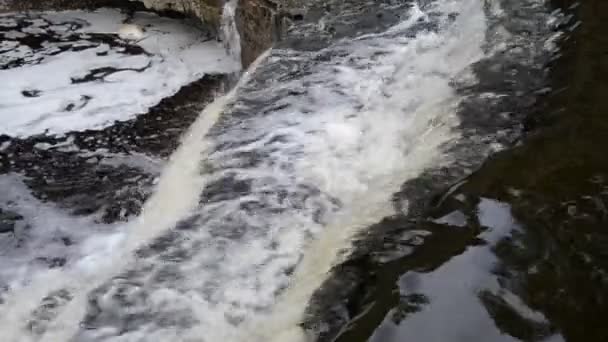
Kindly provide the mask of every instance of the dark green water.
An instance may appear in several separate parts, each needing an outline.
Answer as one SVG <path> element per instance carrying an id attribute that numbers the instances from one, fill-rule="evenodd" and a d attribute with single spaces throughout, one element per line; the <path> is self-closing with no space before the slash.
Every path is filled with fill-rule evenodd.
<path id="1" fill-rule="evenodd" d="M 417 224 L 418 228 L 433 232 L 414 253 L 385 265 L 380 270 L 371 270 L 374 280 L 362 301 L 364 309 L 336 339 L 341 342 L 372 341 L 388 342 L 393 341 L 428 342 L 429 330 L 467 331 L 463 334 L 445 335 L 437 341 L 506 341 L 513 339 L 527 341 L 569 341 L 573 342 L 608 341 L 608 15 L 608 2 L 604 0 L 585 0 L 576 6 L 573 0 L 558 0 L 555 5 L 576 16 L 582 22 L 561 45 L 563 56 L 552 65 L 553 91 L 539 103 L 539 110 L 528 121 L 529 132 L 522 144 L 489 160 L 461 186 L 429 211 L 429 218 Z M 488 229 L 478 220 L 480 204 L 485 198 L 500 202 L 509 210 L 515 231 L 490 244 L 480 233 Z M 441 297 L 456 302 L 463 302 L 462 308 L 451 313 L 440 308 L 432 310 L 435 300 L 423 287 L 420 293 L 404 290 L 404 284 L 413 274 L 418 278 L 440 282 Z M 492 263 L 491 276 L 499 286 L 495 292 L 485 290 L 480 278 L 466 279 L 468 273 L 448 273 L 461 259 L 474 254 L 473 261 Z M 447 227 L 432 220 L 456 209 L 466 216 L 465 227 Z M 488 322 L 467 320 L 468 306 L 483 308 Z M 456 289 L 462 281 L 469 281 L 470 288 L 479 289 L 468 302 Z M 504 293 L 513 294 L 529 312 L 528 316 L 505 298 Z M 469 328 L 446 330 L 445 325 L 456 325 L 466 321 Z M 423 314 L 434 318 L 422 324 L 416 323 L 416 316 Z M 501 335 L 486 334 L 487 324 L 493 325 Z M 402 222 L 384 222 L 393 225 L 406 224 Z"/>

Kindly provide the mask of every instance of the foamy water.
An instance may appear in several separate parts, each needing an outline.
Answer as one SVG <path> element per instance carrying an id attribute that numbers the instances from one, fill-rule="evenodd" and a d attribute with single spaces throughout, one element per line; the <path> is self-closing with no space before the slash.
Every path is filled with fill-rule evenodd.
<path id="1" fill-rule="evenodd" d="M 477 0 L 439 0 L 423 6 L 413 5 L 404 15 L 404 20 L 385 31 L 337 41 L 321 51 L 307 52 L 275 48 L 259 59 L 232 92 L 216 100 L 204 110 L 166 166 L 152 198 L 146 203 L 142 215 L 115 234 L 93 236 L 77 250 L 82 259 L 15 285 L 7 292 L 0 319 L 0 329 L 9 341 L 266 341 L 297 342 L 313 338 L 299 327 L 306 305 L 333 265 L 348 256 L 349 243 L 354 234 L 394 212 L 391 197 L 406 180 L 417 177 L 427 168 L 450 164 L 454 158 L 445 147 L 459 140 L 457 108 L 462 99 L 452 86 L 454 80 L 476 81 L 469 67 L 495 52 L 501 41 L 487 42 L 487 9 Z"/>
<path id="2" fill-rule="evenodd" d="M 0 78 L 4 81 L 0 86 L 0 114 L 3 118 L 0 127 L 0 134 L 22 137 L 39 134 L 58 134 L 89 129 L 98 129 L 112 125 L 116 121 L 126 121 L 146 112 L 164 98 L 173 95 L 182 87 L 210 73 L 229 73 L 239 71 L 240 61 L 230 59 L 221 45 L 209 39 L 204 32 L 173 19 L 161 18 L 153 14 L 137 13 L 132 20 L 132 24 L 143 29 L 143 37 L 136 42 L 119 40 L 126 16 L 115 10 L 103 9 L 93 12 L 72 11 L 32 14 L 0 14 L 1 35 L 0 46 Z M 42 37 L 42 44 L 22 44 L 20 40 L 28 36 Z"/>
<path id="3" fill-rule="evenodd" d="M 241 58 L 241 41 L 236 22 L 236 12 L 238 4 L 238 0 L 228 0 L 223 9 L 220 32 L 224 47 L 231 57 L 240 64 Z"/>

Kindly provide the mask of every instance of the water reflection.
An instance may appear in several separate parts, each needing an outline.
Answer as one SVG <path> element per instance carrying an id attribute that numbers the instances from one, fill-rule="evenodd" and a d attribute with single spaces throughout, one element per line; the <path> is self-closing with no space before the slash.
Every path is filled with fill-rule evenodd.
<path id="1" fill-rule="evenodd" d="M 519 339 L 539 341 L 555 334 L 546 318 L 540 313 L 530 308 L 515 294 L 509 290 L 503 278 L 496 271 L 500 262 L 494 251 L 501 241 L 520 229 L 512 215 L 510 205 L 493 200 L 482 198 L 477 205 L 475 219 L 484 230 L 479 236 L 482 243 L 468 247 L 466 251 L 431 272 L 408 271 L 398 281 L 400 302 L 387 316 L 383 324 L 376 331 L 370 340 L 379 342 L 402 341 L 446 342 L 451 341 L 515 341 Z M 459 225 L 463 222 L 459 215 L 443 216 L 442 221 L 451 224 L 449 217 L 455 217 L 454 225 Z M 511 315 L 510 321 L 517 322 L 517 328 L 512 329 L 511 325 L 501 323 L 503 317 Z M 559 341 L 564 339 L 558 338 L 552 340 Z"/>
<path id="2" fill-rule="evenodd" d="M 449 196 L 438 208 L 432 208 L 433 239 L 429 239 L 412 254 L 388 265 L 380 266 L 370 291 L 374 308 L 351 322 L 338 341 L 343 342 L 366 341 L 373 334 L 372 341 L 486 341 L 505 340 L 586 342 L 607 340 L 608 287 L 608 160 L 601 146 L 606 146 L 608 102 L 608 61 L 605 57 L 608 38 L 608 2 L 601 0 L 553 0 L 553 4 L 583 23 L 579 28 L 569 33 L 561 48 L 562 56 L 552 64 L 552 90 L 537 111 L 528 117 L 526 128 L 534 130 L 521 145 L 490 160 L 457 190 L 462 193 Z M 484 202 L 483 198 L 494 198 L 496 206 L 510 204 L 510 209 L 505 208 L 493 214 L 494 219 L 509 215 L 510 229 L 484 246 L 470 237 L 476 235 L 480 218 L 474 211 Z M 458 268 L 459 260 L 468 258 L 471 263 L 472 270 Z M 462 290 L 466 279 L 479 282 Z M 428 227 L 430 222 L 423 220 L 418 225 Z M 415 304 L 407 295 L 417 295 Z M 496 231 L 496 222 L 487 225 Z M 435 264 L 441 260 L 451 260 L 445 264 Z M 432 261 L 428 260 L 430 255 L 438 256 Z M 392 224 L 406 226 L 402 221 Z"/>

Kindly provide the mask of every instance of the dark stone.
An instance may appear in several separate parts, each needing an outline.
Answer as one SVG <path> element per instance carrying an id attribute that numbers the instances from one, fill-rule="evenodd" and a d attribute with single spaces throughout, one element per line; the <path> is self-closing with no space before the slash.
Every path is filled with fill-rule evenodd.
<path id="1" fill-rule="evenodd" d="M 0 209 L 0 233 L 8 233 L 13 232 L 17 221 L 24 219 L 22 216 L 12 211 Z"/>
<path id="2" fill-rule="evenodd" d="M 277 40 L 281 34 L 281 16 L 278 11 L 278 5 L 276 2 L 259 0 L 257 1 L 240 1 L 239 5 L 236 12 L 236 20 L 237 28 L 240 34 L 241 42 L 241 56 L 243 67 L 246 67 L 254 61 L 257 57 L 271 46 L 273 42 Z"/>
<path id="3" fill-rule="evenodd" d="M 23 96 L 26 97 L 38 97 L 40 96 L 42 92 L 39 90 L 23 90 L 22 93 Z"/>
<path id="4" fill-rule="evenodd" d="M 102 150 L 110 154 L 120 154 L 128 156 L 135 153 L 155 157 L 159 160 L 163 160 L 171 154 L 179 144 L 179 138 L 197 117 L 216 92 L 221 92 L 225 79 L 224 75 L 206 75 L 201 79 L 184 87 L 172 97 L 166 98 L 146 113 L 126 122 L 117 122 L 111 126 L 103 129 L 69 133 L 63 138 L 42 135 L 19 139 L 0 135 L 0 143 L 10 142 L 9 146 L 0 152 L 0 174 L 15 172 L 20 173 L 27 177 L 24 182 L 31 190 L 34 196 L 43 201 L 51 201 L 69 209 L 74 215 L 88 215 L 101 212 L 101 221 L 107 223 L 125 220 L 134 215 L 139 214 L 141 207 L 150 194 L 154 180 L 159 174 L 147 170 L 122 164 L 103 163 L 107 156 L 87 153 Z M 0 227 L 2 231 L 13 231 L 15 218 L 5 220 L 0 212 Z M 76 149 L 40 148 L 38 144 L 56 145 L 71 140 Z"/>
<path id="5" fill-rule="evenodd" d="M 15 224 L 16 223 L 7 221 L 1 220 L 0 220 L 0 233 L 9 233 L 14 231 Z"/>

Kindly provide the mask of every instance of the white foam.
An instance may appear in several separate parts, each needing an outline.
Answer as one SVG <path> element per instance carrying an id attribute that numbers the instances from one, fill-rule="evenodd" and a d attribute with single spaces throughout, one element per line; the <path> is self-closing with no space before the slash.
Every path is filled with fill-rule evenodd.
<path id="1" fill-rule="evenodd" d="M 27 318 L 39 304 L 41 299 L 53 291 L 65 288 L 73 279 L 72 271 L 81 275 L 94 274 L 112 252 L 118 241 L 124 239 L 124 234 L 119 225 L 104 225 L 95 223 L 96 217 L 74 217 L 64 210 L 53 205 L 43 203 L 32 196 L 20 177 L 12 175 L 1 175 L 0 180 L 0 203 L 4 209 L 13 209 L 25 218 L 17 222 L 15 232 L 1 237 L 0 244 L 0 284 L 8 287 L 9 293 L 0 295 L 6 302 L 2 304 L 0 318 L 3 328 L 3 338 L 7 341 L 20 341 L 26 339 L 18 329 L 14 336 L 8 326 L 21 327 L 27 323 Z M 60 258 L 66 261 L 65 268 L 48 268 L 43 259 L 49 260 Z M 94 264 L 86 262 L 94 259 L 99 261 Z"/>
<path id="2" fill-rule="evenodd" d="M 117 274 L 134 261 L 133 251 L 145 245 L 173 226 L 196 206 L 199 190 L 205 186 L 205 179 L 200 176 L 198 159 L 191 157 L 203 154 L 209 147 L 209 141 L 203 139 L 228 103 L 233 100 L 240 85 L 237 85 L 231 92 L 209 104 L 183 138 L 182 144 L 172 156 L 162 175 L 153 195 L 145 204 L 140 217 L 120 228 L 126 233 L 103 240 L 94 235 L 82 246 L 82 258 L 74 266 L 62 271 L 49 271 L 38 275 L 21 286 L 13 286 L 6 302 L 2 307 L 6 315 L 0 315 L 0 328 L 6 341 L 46 341 L 50 342 L 67 341 L 76 333 L 86 309 L 87 295 L 104 281 Z M 58 317 L 52 321 L 41 336 L 26 331 L 24 324 L 45 296 L 54 291 L 63 289 L 70 291 L 74 295 L 65 308 L 62 308 Z M 44 220 L 57 214 L 52 213 L 39 216 Z M 249 79 L 246 72 L 239 84 Z M 253 63 L 251 69 L 258 65 Z"/>
<path id="3" fill-rule="evenodd" d="M 140 26 L 132 24 L 126 24 L 122 26 L 121 26 L 118 32 L 119 35 L 122 39 L 137 40 L 144 38 L 144 32 L 142 28 Z"/>
<path id="4" fill-rule="evenodd" d="M 229 73 L 239 69 L 239 63 L 231 59 L 217 42 L 207 40 L 203 33 L 178 21 L 143 13 L 136 14 L 132 24 L 145 29 L 144 37 L 135 44 L 145 49 L 149 54 L 138 54 L 120 53 L 121 48 L 102 43 L 95 47 L 79 51 L 65 51 L 51 57 L 47 54 L 70 44 L 85 46 L 91 44 L 86 34 L 100 33 L 111 35 L 116 41 L 125 16 L 116 10 L 105 9 L 94 12 L 72 11 L 40 14 L 41 20 L 33 20 L 34 24 L 23 31 L 43 33 L 51 31 L 63 38 L 76 33 L 83 36 L 76 42 L 45 42 L 42 51 L 32 51 L 28 46 L 21 46 L 0 56 L 7 61 L 23 58 L 30 61 L 43 57 L 39 64 L 30 64 L 0 71 L 0 79 L 4 80 L 0 86 L 0 133 L 15 136 L 25 136 L 44 133 L 55 134 L 88 129 L 98 129 L 110 125 L 115 121 L 125 121 L 145 112 L 164 98 L 173 95 L 183 86 L 209 73 Z M 125 69 L 108 76 L 104 80 L 72 84 L 71 78 L 83 78 L 94 68 L 109 68 Z M 80 29 L 70 31 L 65 22 L 76 22 L 85 26 Z M 36 97 L 25 97 L 20 93 L 25 90 L 35 90 L 41 93 Z M 5 14 L 2 18 L 7 22 L 17 14 Z M 43 27 L 48 22 L 54 23 L 49 28 Z"/>
<path id="5" fill-rule="evenodd" d="M 9 282 L 11 288 L 20 287 L 30 282 L 30 278 L 36 274 L 35 269 L 42 270 L 47 269 L 42 265 L 36 265 L 35 258 L 47 258 L 62 257 L 68 260 L 80 258 L 90 253 L 74 254 L 73 247 L 65 246 L 62 241 L 62 237 L 69 239 L 70 245 L 82 243 L 86 240 L 88 236 L 95 235 L 95 240 L 103 240 L 103 235 L 110 234 L 116 230 L 114 225 L 104 225 L 96 224 L 93 217 L 73 217 L 63 210 L 55 206 L 42 203 L 31 195 L 19 176 L 9 175 L 1 175 L 0 180 L 0 187 L 3 191 L 0 196 L 0 202 L 4 209 L 12 209 L 20 213 L 25 219 L 17 224 L 17 229 L 11 238 L 4 236 L 3 242 L 10 244 L 20 244 L 16 248 L 0 248 L 2 266 L 0 266 L 0 280 Z"/>

